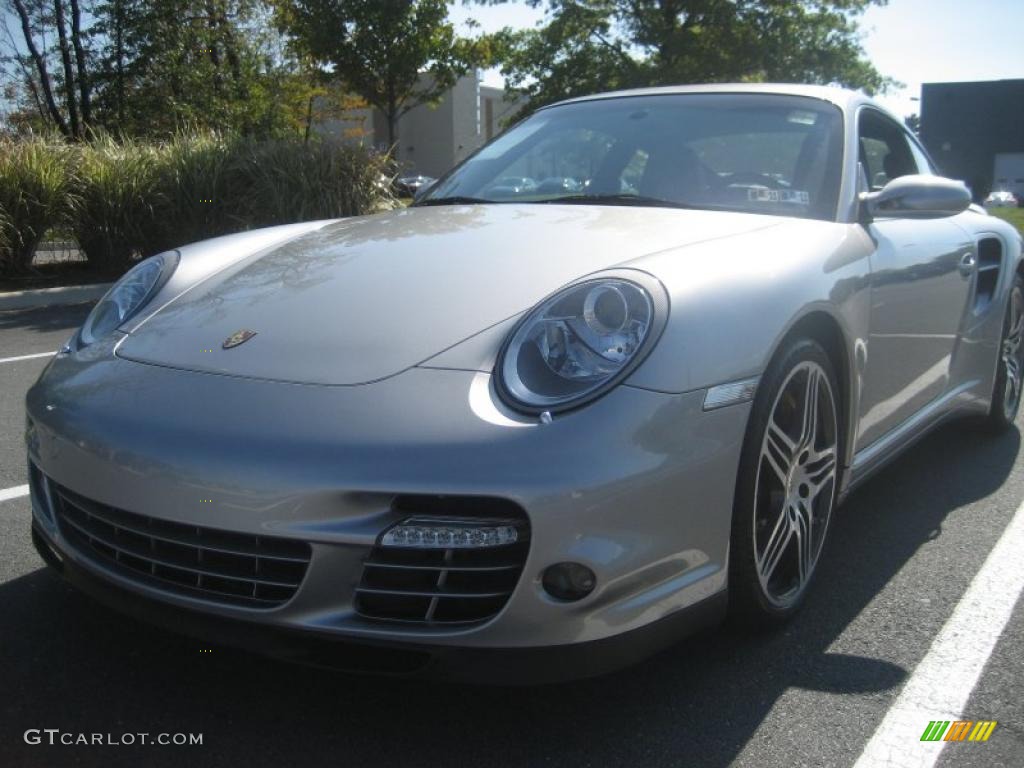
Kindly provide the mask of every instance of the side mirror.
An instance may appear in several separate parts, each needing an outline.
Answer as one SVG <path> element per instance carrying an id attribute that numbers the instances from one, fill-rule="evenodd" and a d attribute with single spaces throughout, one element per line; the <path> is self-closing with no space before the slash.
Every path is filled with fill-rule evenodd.
<path id="1" fill-rule="evenodd" d="M 937 176 L 923 175 L 906 175 L 892 180 L 879 191 L 861 194 L 860 199 L 863 213 L 869 218 L 909 218 L 924 219 L 954 216 L 966 210 L 971 203 L 971 193 L 963 182 Z"/>

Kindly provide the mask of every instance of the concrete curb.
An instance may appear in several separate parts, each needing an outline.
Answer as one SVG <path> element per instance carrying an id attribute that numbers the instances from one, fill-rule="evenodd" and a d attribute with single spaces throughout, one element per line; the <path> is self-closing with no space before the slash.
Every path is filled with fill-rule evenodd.
<path id="1" fill-rule="evenodd" d="M 30 309 L 58 305 L 65 305 L 97 300 L 103 296 L 113 283 L 101 283 L 99 284 L 81 285 L 10 292 L 0 294 L 0 311 Z"/>

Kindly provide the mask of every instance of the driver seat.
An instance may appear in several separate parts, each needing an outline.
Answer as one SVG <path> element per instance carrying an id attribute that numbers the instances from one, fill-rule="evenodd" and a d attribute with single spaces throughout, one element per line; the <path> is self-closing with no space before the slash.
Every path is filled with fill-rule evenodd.
<path id="1" fill-rule="evenodd" d="M 682 203 L 694 202 L 706 188 L 703 168 L 695 152 L 681 143 L 671 143 L 660 148 L 648 157 L 640 182 L 638 191 L 640 195 Z"/>

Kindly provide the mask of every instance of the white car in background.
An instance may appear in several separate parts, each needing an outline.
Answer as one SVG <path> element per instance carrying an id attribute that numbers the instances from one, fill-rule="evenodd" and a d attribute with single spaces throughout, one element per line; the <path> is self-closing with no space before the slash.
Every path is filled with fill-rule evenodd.
<path id="1" fill-rule="evenodd" d="M 986 208 L 1018 207 L 1018 198 L 1011 192 L 1006 190 L 998 190 L 990 193 L 985 199 L 984 204 Z"/>

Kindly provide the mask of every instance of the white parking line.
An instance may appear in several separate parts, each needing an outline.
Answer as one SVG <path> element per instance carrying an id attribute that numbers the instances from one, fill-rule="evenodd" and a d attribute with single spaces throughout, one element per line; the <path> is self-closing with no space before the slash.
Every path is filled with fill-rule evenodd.
<path id="1" fill-rule="evenodd" d="M 1017 511 L 925 656 L 919 664 L 861 754 L 854 768 L 926 768 L 934 765 L 946 743 L 920 741 L 930 721 L 977 720 L 980 713 L 965 712 L 964 708 L 1024 588 L 1024 570 L 1019 566 L 1024 554 L 1024 503 Z"/>
<path id="2" fill-rule="evenodd" d="M 43 352 L 45 353 L 40 353 L 4 358 L 0 358 L 0 364 L 19 361 L 39 358 L 50 357 L 56 354 L 56 352 Z"/>
<path id="3" fill-rule="evenodd" d="M 29 487 L 28 484 L 0 490 L 0 502 L 25 496 L 29 494 Z"/>

